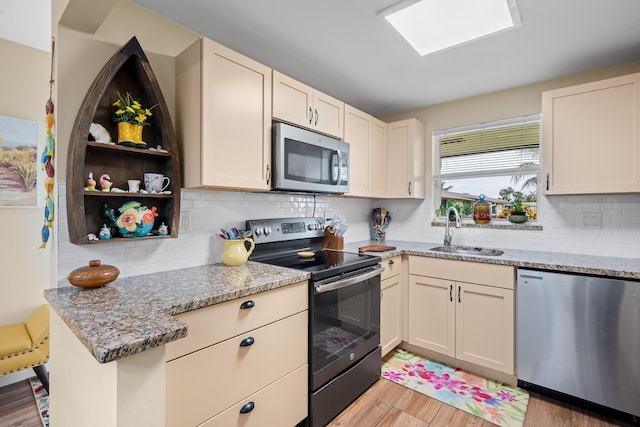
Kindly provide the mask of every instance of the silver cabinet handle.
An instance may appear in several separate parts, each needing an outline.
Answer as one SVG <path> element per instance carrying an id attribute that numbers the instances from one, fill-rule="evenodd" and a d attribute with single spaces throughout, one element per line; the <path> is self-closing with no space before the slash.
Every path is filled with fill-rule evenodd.
<path id="1" fill-rule="evenodd" d="M 266 184 L 268 185 L 270 184 L 271 174 L 270 166 L 267 163 L 266 168 Z"/>

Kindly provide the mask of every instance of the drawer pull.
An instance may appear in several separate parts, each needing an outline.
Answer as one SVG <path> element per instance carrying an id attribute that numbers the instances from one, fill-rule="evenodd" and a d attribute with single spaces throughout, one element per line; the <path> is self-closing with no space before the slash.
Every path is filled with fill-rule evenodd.
<path id="1" fill-rule="evenodd" d="M 394 260 L 389 260 L 388 263 L 388 265 L 392 265 L 395 264 Z"/>
<path id="2" fill-rule="evenodd" d="M 243 339 L 240 344 L 240 347 L 245 347 L 253 345 L 255 340 L 254 339 L 253 337 L 248 337 L 244 339 Z"/>
<path id="3" fill-rule="evenodd" d="M 241 414 L 245 414 L 250 412 L 254 409 L 255 405 L 254 402 L 249 402 L 242 406 L 243 407 L 239 410 Z"/>
<path id="4" fill-rule="evenodd" d="M 240 309 L 249 309 L 254 307 L 255 305 L 254 301 L 250 300 L 244 302 L 240 305 Z"/>

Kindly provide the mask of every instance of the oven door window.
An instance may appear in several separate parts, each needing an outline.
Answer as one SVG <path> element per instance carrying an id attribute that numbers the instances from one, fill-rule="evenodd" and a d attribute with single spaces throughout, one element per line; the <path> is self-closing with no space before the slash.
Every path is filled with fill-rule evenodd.
<path id="1" fill-rule="evenodd" d="M 284 164 L 285 179 L 300 182 L 331 185 L 337 182 L 338 175 L 337 152 L 334 150 L 286 138 L 284 152 L 285 166 Z"/>
<path id="2" fill-rule="evenodd" d="M 377 345 L 379 341 L 380 307 L 380 283 L 379 278 L 364 281 L 339 289 L 322 293 L 316 293 L 313 298 L 313 319 L 312 364 L 315 371 L 320 370 L 334 361 L 343 357 L 348 356 L 359 347 Z"/>

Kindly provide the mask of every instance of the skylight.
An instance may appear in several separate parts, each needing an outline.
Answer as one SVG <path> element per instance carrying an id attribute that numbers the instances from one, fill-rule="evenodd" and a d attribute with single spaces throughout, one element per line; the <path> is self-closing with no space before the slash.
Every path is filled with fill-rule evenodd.
<path id="1" fill-rule="evenodd" d="M 491 35 L 508 29 L 521 26 L 517 7 L 516 0 L 417 0 L 402 1 L 380 12 L 397 31 L 403 36 L 420 55 L 425 55 Z"/>

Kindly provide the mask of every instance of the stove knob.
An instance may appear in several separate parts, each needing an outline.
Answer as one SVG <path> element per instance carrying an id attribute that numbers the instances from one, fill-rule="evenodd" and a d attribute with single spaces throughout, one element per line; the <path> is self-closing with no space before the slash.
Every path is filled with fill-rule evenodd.
<path id="1" fill-rule="evenodd" d="M 314 224 L 309 224 L 307 227 L 309 231 L 314 230 Z"/>
<path id="2" fill-rule="evenodd" d="M 272 233 L 270 232 L 272 231 L 271 227 L 267 226 L 265 227 L 264 228 L 264 235 L 267 236 Z"/>
<path id="3" fill-rule="evenodd" d="M 255 228 L 254 233 L 257 237 L 258 236 L 262 235 L 263 231 L 263 228 L 258 226 L 258 227 Z"/>

